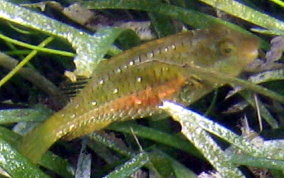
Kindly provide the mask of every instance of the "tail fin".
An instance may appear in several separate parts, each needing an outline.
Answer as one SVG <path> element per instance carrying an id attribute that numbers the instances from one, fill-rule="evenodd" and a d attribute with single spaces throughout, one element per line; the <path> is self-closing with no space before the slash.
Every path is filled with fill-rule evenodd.
<path id="1" fill-rule="evenodd" d="M 61 129 L 62 123 L 60 122 L 60 118 L 57 118 L 55 114 L 54 116 L 53 116 L 49 119 L 39 126 L 34 129 L 23 137 L 18 146 L 19 152 L 25 156 L 29 159 L 34 163 L 38 163 L 40 160 L 43 154 L 59 139 L 63 136 L 62 132 L 60 132 L 60 127 Z"/>

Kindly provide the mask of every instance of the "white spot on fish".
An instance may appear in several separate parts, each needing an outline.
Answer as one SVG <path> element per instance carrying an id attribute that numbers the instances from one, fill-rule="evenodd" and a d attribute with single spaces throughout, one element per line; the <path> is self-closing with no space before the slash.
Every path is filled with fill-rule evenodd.
<path id="1" fill-rule="evenodd" d="M 170 69 L 167 67 L 163 67 L 162 70 L 164 71 L 168 71 Z"/>
<path id="2" fill-rule="evenodd" d="M 159 48 L 155 50 L 154 49 L 154 54 L 160 54 L 161 53 L 161 49 Z"/>
<path id="3" fill-rule="evenodd" d="M 71 132 L 75 127 L 75 125 L 73 123 L 72 126 L 71 124 L 69 128 L 70 130 Z"/>
<path id="4" fill-rule="evenodd" d="M 56 134 L 58 138 L 59 136 L 59 138 L 63 136 L 61 135 L 64 135 L 64 132 L 62 131 L 58 131 Z"/>
<path id="5" fill-rule="evenodd" d="M 137 64 L 139 64 L 141 61 L 141 59 L 139 55 L 135 60 L 134 62 Z"/>
<path id="6" fill-rule="evenodd" d="M 143 103 L 142 102 L 140 99 L 136 99 L 135 102 L 135 104 L 139 105 Z"/>
<path id="7" fill-rule="evenodd" d="M 136 81 L 137 79 L 137 82 L 141 82 L 142 80 L 142 78 L 141 77 L 137 77 Z"/>
<path id="8" fill-rule="evenodd" d="M 125 113 L 124 115 L 124 112 L 120 111 L 119 116 L 120 118 L 124 117 Z"/>
<path id="9" fill-rule="evenodd" d="M 117 94 L 118 93 L 118 89 L 117 88 L 113 90 L 113 94 Z"/>
<path id="10" fill-rule="evenodd" d="M 153 52 L 148 52 L 147 55 L 150 59 L 151 58 L 154 56 Z"/>
<path id="11" fill-rule="evenodd" d="M 121 69 L 119 68 L 115 71 L 118 73 L 122 72 L 121 71 Z"/>
<path id="12" fill-rule="evenodd" d="M 104 80 L 103 79 L 99 81 L 100 86 L 101 85 L 104 84 Z"/>

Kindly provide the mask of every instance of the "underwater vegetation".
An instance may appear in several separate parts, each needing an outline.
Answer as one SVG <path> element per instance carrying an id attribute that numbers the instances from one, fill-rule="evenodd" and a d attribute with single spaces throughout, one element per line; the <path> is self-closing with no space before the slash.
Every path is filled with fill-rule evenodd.
<path id="1" fill-rule="evenodd" d="M 283 74 L 282 55 L 284 48 L 284 24 L 281 20 L 283 8 L 283 1 L 253 1 L 213 0 L 188 1 L 184 0 L 170 1 L 131 0 L 69 1 L 60 2 L 48 1 L 35 3 L 0 0 L 1 40 L 0 66 L 2 67 L 0 85 L 1 110 L 0 115 L 0 163 L 1 175 L 15 177 L 127 177 L 131 176 L 144 177 L 151 175 L 158 177 L 193 177 L 209 174 L 227 177 L 256 177 L 262 174 L 273 177 L 283 176 L 283 102 Z"/>

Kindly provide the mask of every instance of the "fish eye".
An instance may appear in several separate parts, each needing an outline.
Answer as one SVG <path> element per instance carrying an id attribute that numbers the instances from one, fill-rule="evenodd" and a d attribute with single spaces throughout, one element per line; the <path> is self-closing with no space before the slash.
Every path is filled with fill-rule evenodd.
<path id="1" fill-rule="evenodd" d="M 222 41 L 224 42 L 220 42 L 219 45 L 219 50 L 220 54 L 225 56 L 229 56 L 235 51 L 235 47 L 234 44 L 228 41 Z"/>

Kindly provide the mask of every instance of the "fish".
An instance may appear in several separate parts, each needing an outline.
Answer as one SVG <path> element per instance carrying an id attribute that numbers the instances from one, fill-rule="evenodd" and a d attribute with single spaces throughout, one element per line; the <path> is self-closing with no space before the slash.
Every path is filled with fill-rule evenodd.
<path id="1" fill-rule="evenodd" d="M 54 143 L 60 139 L 71 140 L 105 128 L 112 123 L 141 118 L 153 115 L 160 114 L 164 112 L 159 106 L 166 100 L 175 102 L 187 106 L 204 96 L 216 88 L 227 83 L 217 80 L 213 77 L 203 77 L 198 75 L 198 73 L 191 73 L 189 66 L 217 72 L 229 76 L 238 76 L 248 64 L 252 62 L 258 55 L 259 41 L 255 36 L 234 30 L 223 25 L 217 25 L 207 28 L 183 32 L 147 42 L 141 45 L 125 51 L 118 55 L 106 60 L 101 61 L 96 67 L 90 80 L 77 96 L 72 99 L 63 109 L 55 113 L 48 119 L 28 133 L 21 139 L 18 146 L 19 152 L 28 158 L 34 163 L 38 163 L 42 156 Z"/>

